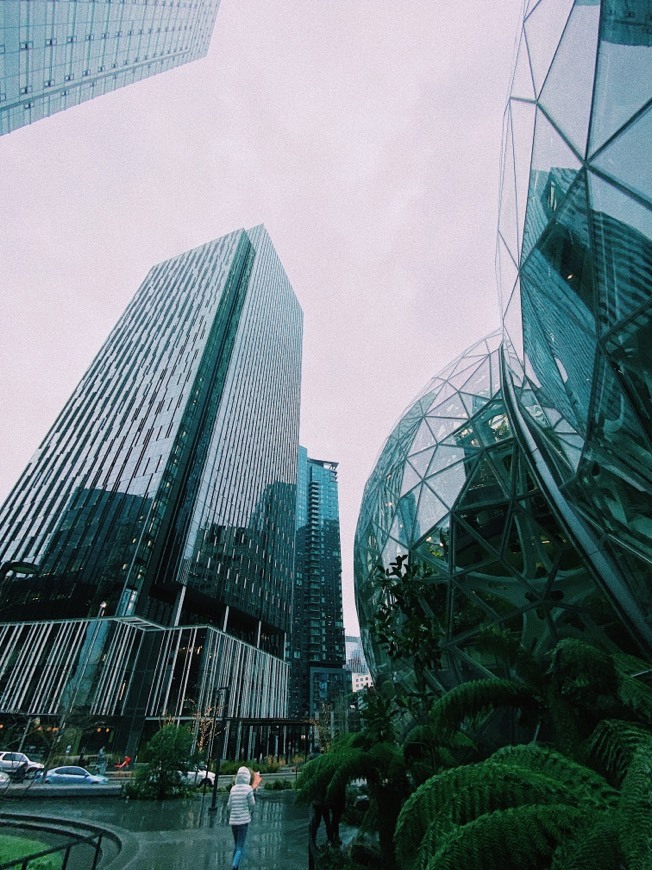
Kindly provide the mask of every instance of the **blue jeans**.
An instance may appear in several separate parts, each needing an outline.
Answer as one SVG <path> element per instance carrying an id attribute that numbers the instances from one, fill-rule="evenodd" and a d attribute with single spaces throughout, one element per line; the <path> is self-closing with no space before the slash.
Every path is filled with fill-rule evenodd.
<path id="1" fill-rule="evenodd" d="M 241 824 L 239 825 L 231 825 L 234 841 L 234 851 L 232 864 L 233 868 L 238 868 L 243 854 L 246 837 L 248 829 L 248 824 Z"/>

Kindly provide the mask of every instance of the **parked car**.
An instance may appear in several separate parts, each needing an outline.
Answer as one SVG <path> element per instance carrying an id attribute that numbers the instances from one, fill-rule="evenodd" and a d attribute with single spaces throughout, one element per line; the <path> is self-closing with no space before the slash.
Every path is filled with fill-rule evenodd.
<path id="1" fill-rule="evenodd" d="M 183 784 L 191 786 L 200 786 L 205 785 L 209 787 L 213 786 L 215 778 L 215 774 L 211 771 L 207 770 L 205 766 L 200 765 L 191 767 L 186 771 L 179 771 Z"/>
<path id="2" fill-rule="evenodd" d="M 0 788 L 6 786 L 10 781 L 10 777 L 7 773 L 3 772 L 0 772 Z"/>
<path id="3" fill-rule="evenodd" d="M 109 783 L 107 777 L 92 774 L 84 768 L 77 766 L 61 766 L 47 771 L 41 779 L 41 781 L 47 784 L 68 785 L 80 785 L 103 784 Z"/>
<path id="4" fill-rule="evenodd" d="M 0 754 L 0 771 L 7 773 L 13 778 L 21 772 L 27 777 L 34 777 L 38 772 L 43 770 L 43 764 L 30 760 L 27 755 L 21 752 L 2 751 Z"/>

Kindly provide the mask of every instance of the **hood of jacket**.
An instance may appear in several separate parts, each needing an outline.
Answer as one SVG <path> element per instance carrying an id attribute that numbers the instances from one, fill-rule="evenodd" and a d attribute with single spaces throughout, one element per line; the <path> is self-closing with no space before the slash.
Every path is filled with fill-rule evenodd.
<path id="1" fill-rule="evenodd" d="M 249 785 L 251 780 L 251 776 L 250 772 L 248 768 L 243 766 L 238 769 L 236 776 L 236 784 L 244 784 Z"/>

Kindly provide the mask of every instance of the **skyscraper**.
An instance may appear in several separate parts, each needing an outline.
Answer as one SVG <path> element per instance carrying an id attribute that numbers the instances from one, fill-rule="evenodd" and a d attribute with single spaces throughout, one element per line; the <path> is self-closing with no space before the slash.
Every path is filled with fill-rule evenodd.
<path id="1" fill-rule="evenodd" d="M 207 53 L 220 0 L 194 0 L 182 3 L 162 3 L 145 0 L 32 0 L 26 3 L 19 0 L 4 0 L 0 5 L 0 135 L 87 100 L 157 73 L 202 57 Z"/>
<path id="2" fill-rule="evenodd" d="M 284 715 L 287 697 L 286 635 L 290 627 L 293 576 L 302 325 L 302 311 L 264 228 L 240 230 L 153 267 L 0 511 L 0 564 L 17 561 L 38 567 L 38 573 L 26 578 L 6 570 L 0 594 L 2 619 L 14 623 L 32 623 L 30 640 L 13 625 L 4 631 L 29 660 L 48 646 L 50 659 L 72 657 L 73 669 L 61 678 L 61 693 L 76 675 L 92 676 L 80 662 L 88 656 L 98 663 L 93 682 L 110 681 L 120 702 L 109 711 L 89 683 L 87 705 L 115 718 L 141 704 L 144 716 L 166 713 L 181 716 L 188 700 L 206 709 L 216 682 L 231 686 L 233 715 Z M 129 637 L 135 651 L 122 676 L 99 673 L 117 634 L 142 629 L 143 638 Z M 53 715 L 60 709 L 63 693 L 46 701 L 31 687 L 17 708 L 17 697 L 0 694 L 0 711 L 13 708 L 35 715 Z M 46 629 L 53 622 L 79 622 L 79 640 Z M 0 680 L 9 678 L 13 660 L 0 660 Z M 141 694 L 145 685 L 149 700 L 128 699 L 130 685 Z M 179 650 L 188 661 L 172 676 Z M 245 675 L 242 667 L 247 656 L 257 659 Z M 203 626 L 191 638 L 184 626 Z M 147 665 L 137 650 L 147 646 Z"/>
<path id="3" fill-rule="evenodd" d="M 350 676 L 344 671 L 345 649 L 342 611 L 341 560 L 338 497 L 337 463 L 308 458 L 306 448 L 300 447 L 297 480 L 297 507 L 296 572 L 292 648 L 290 711 L 293 716 L 317 715 L 321 708 L 350 688 Z"/>

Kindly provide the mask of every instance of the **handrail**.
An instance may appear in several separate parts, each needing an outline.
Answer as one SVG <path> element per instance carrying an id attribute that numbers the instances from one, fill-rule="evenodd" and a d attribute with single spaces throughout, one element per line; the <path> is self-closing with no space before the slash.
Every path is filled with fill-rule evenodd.
<path id="1" fill-rule="evenodd" d="M 75 838 L 67 843 L 62 844 L 12 861 L 0 864 L 0 870 L 10 870 L 10 868 L 21 868 L 21 870 L 29 870 L 30 862 L 40 858 L 52 855 L 61 852 L 65 852 L 64 859 L 60 870 L 66 870 L 72 849 L 79 845 L 94 845 L 95 849 L 92 863 L 89 870 L 96 870 L 101 854 L 101 846 L 103 833 L 99 832 L 83 838 Z"/>

